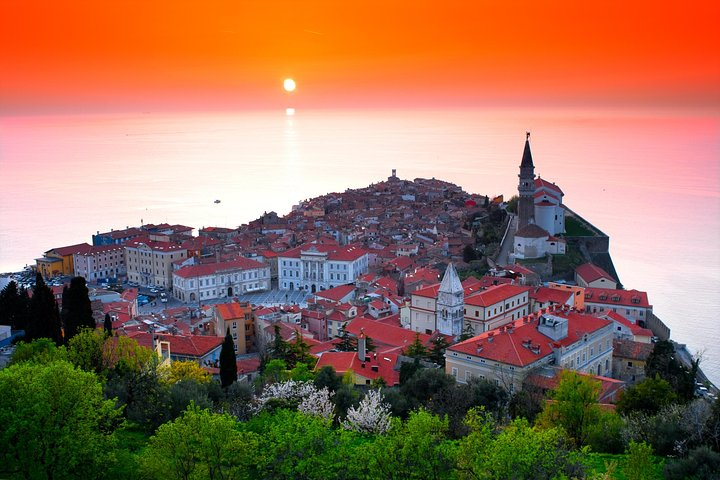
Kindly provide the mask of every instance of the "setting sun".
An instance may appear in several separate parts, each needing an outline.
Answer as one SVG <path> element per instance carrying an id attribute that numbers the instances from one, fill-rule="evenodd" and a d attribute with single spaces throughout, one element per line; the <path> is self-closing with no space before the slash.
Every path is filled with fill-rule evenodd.
<path id="1" fill-rule="evenodd" d="M 283 86 L 285 91 L 289 92 L 293 92 L 296 88 L 296 83 L 293 79 L 289 78 L 284 80 Z"/>

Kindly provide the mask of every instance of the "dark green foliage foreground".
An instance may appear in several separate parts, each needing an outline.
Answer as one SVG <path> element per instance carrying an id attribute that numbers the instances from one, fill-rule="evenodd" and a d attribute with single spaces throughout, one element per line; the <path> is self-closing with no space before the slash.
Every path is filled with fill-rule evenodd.
<path id="1" fill-rule="evenodd" d="M 697 399 L 684 403 L 668 403 L 667 397 L 648 408 L 642 398 L 668 390 L 666 384 L 654 377 L 639 385 L 622 408 L 624 416 L 600 407 L 595 400 L 598 384 L 587 377 L 565 372 L 549 403 L 526 392 L 511 398 L 496 384 L 476 379 L 460 386 L 440 369 L 428 369 L 412 362 L 400 388 L 367 391 L 353 386 L 348 374 L 341 378 L 329 367 L 314 374 L 303 362 L 303 346 L 277 345 L 296 356 L 292 370 L 283 359 L 271 359 L 256 385 L 232 383 L 226 389 L 202 376 L 196 365 L 161 366 L 152 353 L 127 337 L 107 337 L 101 330 L 81 330 L 64 346 L 46 338 L 18 346 L 9 366 L 0 372 L 0 478 L 37 479 L 427 479 L 595 479 L 644 479 L 719 478 L 720 403 Z M 384 429 L 356 429 L 362 404 L 371 396 L 381 397 L 377 415 L 385 414 Z M 272 396 L 292 383 L 297 391 L 324 392 L 325 397 L 307 405 L 299 396 Z M 526 412 L 540 412 L 533 424 L 527 417 Z"/>

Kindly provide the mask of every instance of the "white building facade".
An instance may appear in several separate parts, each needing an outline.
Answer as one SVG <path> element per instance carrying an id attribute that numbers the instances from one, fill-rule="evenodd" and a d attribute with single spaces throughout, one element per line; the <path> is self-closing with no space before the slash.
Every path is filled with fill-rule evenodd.
<path id="1" fill-rule="evenodd" d="M 171 289 L 172 285 L 173 262 L 187 258 L 188 252 L 179 245 L 168 242 L 153 241 L 146 238 L 137 238 L 128 241 L 125 245 L 125 262 L 127 270 L 128 281 L 143 285 L 156 286 Z"/>
<path id="2" fill-rule="evenodd" d="M 98 280 L 103 279 L 115 279 L 119 276 L 125 275 L 126 271 L 125 260 L 125 248 L 121 245 L 109 245 L 105 246 L 94 246 L 87 252 L 73 254 L 74 272 L 74 276 L 82 276 L 89 282 L 94 283 Z"/>
<path id="3" fill-rule="evenodd" d="M 279 288 L 283 290 L 304 290 L 312 293 L 355 282 L 356 278 L 368 272 L 369 254 L 363 247 L 316 244 L 307 244 L 278 254 L 278 278 Z"/>
<path id="4" fill-rule="evenodd" d="M 269 265 L 246 258 L 242 257 L 234 260 L 224 262 L 184 266 L 173 272 L 173 296 L 183 302 L 192 302 L 231 297 L 248 293 L 270 290 L 271 286 L 271 275 Z"/>

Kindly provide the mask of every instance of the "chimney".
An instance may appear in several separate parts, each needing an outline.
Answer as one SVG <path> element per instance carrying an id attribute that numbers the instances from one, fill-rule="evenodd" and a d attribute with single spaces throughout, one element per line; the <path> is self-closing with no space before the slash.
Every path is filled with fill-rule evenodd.
<path id="1" fill-rule="evenodd" d="M 361 362 L 364 362 L 366 359 L 366 338 L 362 329 L 358 338 L 358 357 Z"/>

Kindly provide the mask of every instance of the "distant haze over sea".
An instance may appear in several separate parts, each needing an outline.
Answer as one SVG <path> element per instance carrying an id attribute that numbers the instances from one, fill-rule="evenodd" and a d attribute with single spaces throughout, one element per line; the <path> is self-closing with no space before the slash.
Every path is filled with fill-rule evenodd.
<path id="1" fill-rule="evenodd" d="M 361 187 L 385 179 L 395 167 L 400 178 L 433 177 L 456 183 L 468 192 L 509 197 L 517 192 L 517 177 L 526 131 L 531 131 L 530 139 L 537 174 L 563 188 L 565 203 L 611 237 L 610 250 L 623 286 L 647 291 L 655 313 L 671 327 L 673 339 L 703 353 L 702 369 L 716 383 L 720 383 L 720 329 L 715 321 L 720 305 L 720 119 L 719 115 L 648 111 L 520 110 L 442 109 L 412 110 L 297 111 L 293 117 L 283 111 L 269 112 L 20 117 L 0 117 L 0 271 L 17 271 L 50 248 L 89 242 L 93 233 L 148 223 L 178 223 L 198 228 L 205 226 L 237 226 L 272 210 L 284 215 L 300 200 L 330 192 Z"/>

